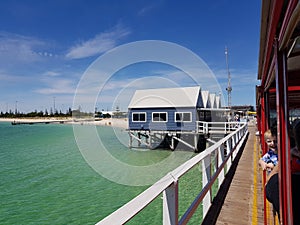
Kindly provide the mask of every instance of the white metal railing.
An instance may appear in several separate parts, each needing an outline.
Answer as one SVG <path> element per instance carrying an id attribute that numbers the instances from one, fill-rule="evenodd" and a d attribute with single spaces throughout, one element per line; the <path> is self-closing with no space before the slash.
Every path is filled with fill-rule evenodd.
<path id="1" fill-rule="evenodd" d="M 124 224 L 130 220 L 149 204 L 158 196 L 163 193 L 163 225 L 187 224 L 201 202 L 203 205 L 203 217 L 204 219 L 211 205 L 213 199 L 211 195 L 212 187 L 215 182 L 218 181 L 218 189 L 219 189 L 224 179 L 225 175 L 231 166 L 232 162 L 235 158 L 241 147 L 246 139 L 248 132 L 248 128 L 246 123 L 242 123 L 240 127 L 213 145 L 189 160 L 162 178 L 157 182 L 129 202 L 96 224 L 99 225 L 111 225 Z M 196 165 L 198 165 L 200 162 L 202 169 L 202 189 L 190 206 L 178 221 L 178 183 L 179 179 Z M 214 154 L 217 156 L 216 160 L 212 160 L 211 154 Z M 211 171 L 211 166 L 214 166 L 215 170 L 213 174 Z"/>
<path id="2" fill-rule="evenodd" d="M 205 134 L 212 133 L 222 133 L 226 134 L 231 132 L 235 130 L 244 124 L 244 122 L 211 122 L 201 121 L 197 121 L 197 133 Z"/>

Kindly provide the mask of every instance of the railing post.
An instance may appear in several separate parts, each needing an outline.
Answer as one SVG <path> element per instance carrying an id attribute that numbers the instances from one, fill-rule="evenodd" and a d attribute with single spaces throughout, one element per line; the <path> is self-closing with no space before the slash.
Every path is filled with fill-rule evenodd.
<path id="1" fill-rule="evenodd" d="M 132 141 L 133 141 L 131 133 L 132 132 L 128 132 L 129 136 L 129 148 L 132 148 Z"/>
<path id="2" fill-rule="evenodd" d="M 202 188 L 203 188 L 207 185 L 211 178 L 211 156 L 209 153 L 202 161 Z M 206 195 L 203 199 L 203 216 L 204 218 L 207 213 L 211 204 L 211 193 L 209 190 Z"/>
<path id="3" fill-rule="evenodd" d="M 218 169 L 221 166 L 224 161 L 225 156 L 224 155 L 224 148 L 222 144 L 218 149 Z M 218 183 L 219 189 L 222 184 L 225 176 L 224 170 L 223 168 L 218 177 Z"/>
<path id="4" fill-rule="evenodd" d="M 231 159 L 227 160 L 227 172 L 230 168 L 232 163 L 232 156 L 231 152 L 232 150 L 231 141 L 229 141 L 233 138 L 232 137 L 230 138 L 226 141 L 226 145 L 227 157 L 231 157 L 229 158 Z"/>
<path id="5" fill-rule="evenodd" d="M 168 188 L 163 191 L 163 225 L 177 225 L 178 223 L 178 182 L 175 182 L 168 187 Z"/>
<path id="6" fill-rule="evenodd" d="M 237 142 L 237 139 L 236 141 L 237 137 L 236 132 L 232 137 L 232 151 L 235 147 Z M 232 161 L 235 159 L 236 155 L 236 151 L 233 151 L 232 154 Z"/>

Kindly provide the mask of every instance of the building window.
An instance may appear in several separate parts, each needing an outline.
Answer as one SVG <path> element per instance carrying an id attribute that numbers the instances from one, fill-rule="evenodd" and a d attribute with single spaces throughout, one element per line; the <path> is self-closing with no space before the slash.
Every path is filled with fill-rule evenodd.
<path id="1" fill-rule="evenodd" d="M 146 122 L 146 112 L 133 112 L 132 115 L 132 121 L 135 122 Z"/>
<path id="2" fill-rule="evenodd" d="M 191 112 L 175 112 L 175 122 L 191 122 L 192 120 Z"/>
<path id="3" fill-rule="evenodd" d="M 152 121 L 155 122 L 166 122 L 168 121 L 167 112 L 155 112 L 153 113 L 152 114 Z"/>

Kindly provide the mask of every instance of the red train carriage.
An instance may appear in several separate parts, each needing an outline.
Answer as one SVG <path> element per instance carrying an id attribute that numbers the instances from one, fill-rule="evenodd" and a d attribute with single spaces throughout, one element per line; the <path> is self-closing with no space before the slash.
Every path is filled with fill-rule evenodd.
<path id="1" fill-rule="evenodd" d="M 261 26 L 259 58 L 258 79 L 261 80 L 261 85 L 256 87 L 258 128 L 260 132 L 262 143 L 264 143 L 262 134 L 275 123 L 277 127 L 278 150 L 279 162 L 279 189 L 280 211 L 281 223 L 285 225 L 296 224 L 300 224 L 296 219 L 295 211 L 296 207 L 300 208 L 300 202 L 299 197 L 300 189 L 296 191 L 291 187 L 300 180 L 300 175 L 296 176 L 292 175 L 290 163 L 291 159 L 290 150 L 290 125 L 293 120 L 300 117 L 300 2 L 295 0 L 267 0 L 262 2 Z M 266 145 L 262 144 L 262 151 L 266 152 Z M 267 224 L 267 219 L 265 214 L 265 224 Z"/>

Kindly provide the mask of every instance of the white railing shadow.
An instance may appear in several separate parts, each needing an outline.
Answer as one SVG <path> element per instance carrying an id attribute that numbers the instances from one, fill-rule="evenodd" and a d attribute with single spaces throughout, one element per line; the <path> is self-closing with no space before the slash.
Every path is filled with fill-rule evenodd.
<path id="1" fill-rule="evenodd" d="M 202 211 L 203 217 L 204 219 L 212 203 L 213 199 L 211 195 L 213 185 L 217 182 L 218 190 L 223 182 L 225 175 L 229 170 L 237 154 L 246 140 L 248 133 L 247 123 L 240 123 L 240 126 L 234 131 L 204 151 L 198 154 L 162 178 L 150 187 L 126 204 L 96 224 L 99 225 L 111 225 L 124 224 L 129 221 L 152 202 L 157 197 L 163 192 L 163 219 L 162 224 L 167 225 L 187 224 L 190 219 L 193 215 L 200 204 L 203 204 Z M 180 219 L 178 217 L 178 182 L 180 178 L 194 167 L 200 163 L 202 170 L 202 189 Z M 216 160 L 212 160 L 211 154 L 217 155 Z M 211 170 L 212 166 L 214 166 L 215 170 Z"/>

